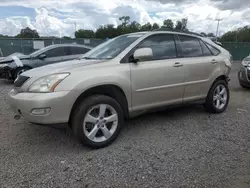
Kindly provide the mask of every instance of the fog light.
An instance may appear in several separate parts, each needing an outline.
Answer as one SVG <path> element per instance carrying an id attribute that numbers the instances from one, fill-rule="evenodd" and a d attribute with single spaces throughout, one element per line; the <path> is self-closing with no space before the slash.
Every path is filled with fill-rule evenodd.
<path id="1" fill-rule="evenodd" d="M 32 115 L 48 115 L 50 113 L 51 109 L 52 108 L 38 108 L 40 109 L 36 108 L 38 109 L 33 109 L 31 112 Z"/>

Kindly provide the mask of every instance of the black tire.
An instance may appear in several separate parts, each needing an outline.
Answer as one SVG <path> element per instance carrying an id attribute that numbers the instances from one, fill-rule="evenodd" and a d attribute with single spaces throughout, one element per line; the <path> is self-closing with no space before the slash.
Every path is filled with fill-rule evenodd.
<path id="1" fill-rule="evenodd" d="M 224 112 L 227 107 L 229 102 L 230 96 L 229 88 L 227 82 L 224 80 L 219 80 L 215 82 L 210 89 L 206 99 L 205 105 L 204 105 L 207 111 L 211 113 L 220 113 Z M 223 108 L 219 109 L 218 109 L 214 103 L 214 98 L 213 100 L 215 90 L 219 85 L 223 85 L 225 87 L 227 94 L 227 99 L 225 104 Z"/>
<path id="2" fill-rule="evenodd" d="M 98 149 L 98 148 L 102 148 L 109 145 L 110 144 L 117 138 L 124 123 L 124 116 L 123 111 L 120 105 L 117 101 L 110 97 L 101 95 L 94 95 L 96 96 L 91 96 L 85 99 L 75 108 L 71 118 L 72 119 L 71 124 L 74 133 L 78 140 L 83 144 L 91 148 Z M 89 109 L 98 104 L 105 104 L 109 105 L 114 108 L 117 113 L 118 119 L 118 123 L 117 127 L 115 131 L 111 137 L 105 141 L 101 142 L 95 142 L 89 139 L 85 134 L 83 129 L 83 125 L 85 117 Z"/>
<path id="3" fill-rule="evenodd" d="M 14 72 L 13 76 L 13 80 L 14 80 L 22 73 L 31 69 L 32 68 L 26 67 L 19 67 L 21 68 L 17 68 Z"/>

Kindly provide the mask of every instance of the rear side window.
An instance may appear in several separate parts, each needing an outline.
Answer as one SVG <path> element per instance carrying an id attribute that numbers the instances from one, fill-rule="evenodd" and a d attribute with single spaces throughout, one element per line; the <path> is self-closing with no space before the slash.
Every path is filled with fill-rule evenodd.
<path id="1" fill-rule="evenodd" d="M 45 52 L 47 58 L 48 57 L 55 57 L 64 56 L 68 55 L 68 47 L 56 47 L 58 48 L 54 48 L 49 50 Z"/>
<path id="2" fill-rule="evenodd" d="M 204 42 L 200 40 L 200 44 L 203 52 L 203 56 L 212 56 L 213 55 L 210 50 L 205 44 Z"/>
<path id="3" fill-rule="evenodd" d="M 206 44 L 212 53 L 212 54 L 216 56 L 217 55 L 221 52 L 218 50 L 218 49 L 207 43 Z"/>
<path id="4" fill-rule="evenodd" d="M 70 47 L 70 53 L 71 55 L 84 54 L 88 52 L 89 50 L 89 49 L 82 47 Z"/>
<path id="5" fill-rule="evenodd" d="M 154 35 L 147 38 L 136 48 L 151 48 L 153 53 L 152 61 L 153 60 L 159 60 L 164 59 L 177 58 L 176 47 L 173 35 L 165 34 L 160 34 L 158 35 Z"/>
<path id="6" fill-rule="evenodd" d="M 187 36 L 181 35 L 179 35 L 180 43 L 182 51 L 182 56 L 185 57 L 199 57 L 203 55 L 202 51 L 201 46 L 198 39 L 194 37 Z"/>

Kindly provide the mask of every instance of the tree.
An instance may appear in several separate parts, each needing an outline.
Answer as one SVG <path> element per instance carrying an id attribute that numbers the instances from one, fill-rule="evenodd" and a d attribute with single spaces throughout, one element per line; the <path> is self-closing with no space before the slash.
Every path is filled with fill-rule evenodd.
<path id="1" fill-rule="evenodd" d="M 242 28 L 238 28 L 238 29 L 233 31 L 229 31 L 221 36 L 221 37 L 220 41 L 223 42 L 250 42 L 250 26 L 246 26 Z"/>
<path id="2" fill-rule="evenodd" d="M 161 27 L 156 23 L 154 23 L 152 27 L 153 30 L 158 29 Z"/>
<path id="3" fill-rule="evenodd" d="M 93 30 L 89 30 L 81 29 L 75 32 L 75 37 L 78 38 L 95 38 L 95 32 Z"/>
<path id="4" fill-rule="evenodd" d="M 62 38 L 67 40 L 72 39 L 71 37 L 67 36 L 63 36 Z"/>
<path id="5" fill-rule="evenodd" d="M 164 20 L 163 25 L 164 28 L 173 29 L 174 29 L 174 24 L 172 20 L 170 19 L 166 19 L 168 20 Z"/>
<path id="6" fill-rule="evenodd" d="M 114 25 L 110 24 L 107 25 L 101 26 L 97 29 L 97 30 L 95 34 L 96 36 L 96 38 L 106 39 L 107 38 L 113 38 L 123 33 L 118 32 L 118 28 L 114 28 Z"/>
<path id="7" fill-rule="evenodd" d="M 130 23 L 128 27 L 129 27 L 129 31 L 132 32 L 136 32 L 140 31 L 141 27 L 141 26 L 138 22 L 134 21 L 132 23 L 131 21 L 131 25 Z"/>
<path id="8" fill-rule="evenodd" d="M 149 22 L 146 24 L 141 26 L 141 31 L 148 31 L 152 30 L 152 26 Z"/>
<path id="9" fill-rule="evenodd" d="M 182 25 L 182 26 L 181 30 L 184 31 L 188 31 L 187 27 L 188 19 L 183 18 L 181 21 Z"/>
<path id="10" fill-rule="evenodd" d="M 0 38 L 8 38 L 9 36 L 8 35 L 4 35 L 0 34 Z"/>
<path id="11" fill-rule="evenodd" d="M 216 36 L 212 33 L 208 33 L 207 36 L 210 37 L 214 37 Z"/>
<path id="12" fill-rule="evenodd" d="M 124 27 L 127 26 L 128 22 L 129 24 L 130 18 L 129 16 L 123 16 L 118 19 L 123 22 L 122 23 L 121 25 Z"/>
<path id="13" fill-rule="evenodd" d="M 24 28 L 26 29 L 21 29 L 20 35 L 19 33 L 16 37 L 19 38 L 39 38 L 39 35 L 37 31 L 35 30 L 33 30 L 28 27 Z"/>
<path id="14" fill-rule="evenodd" d="M 200 35 L 204 36 L 202 37 L 207 37 L 207 34 L 203 32 L 200 33 Z"/>
<path id="15" fill-rule="evenodd" d="M 178 20 L 176 23 L 175 28 L 177 30 L 181 30 L 182 28 L 182 22 Z"/>
<path id="16" fill-rule="evenodd" d="M 176 30 L 187 31 L 188 31 L 187 26 L 187 24 L 188 20 L 184 18 L 182 20 L 178 20 L 176 23 L 175 28 Z"/>

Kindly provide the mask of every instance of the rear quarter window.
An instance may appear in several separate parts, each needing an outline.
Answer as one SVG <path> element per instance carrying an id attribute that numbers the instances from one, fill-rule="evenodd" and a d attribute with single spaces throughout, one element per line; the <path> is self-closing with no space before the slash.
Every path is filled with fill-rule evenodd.
<path id="1" fill-rule="evenodd" d="M 216 55 L 220 54 L 220 50 L 219 50 L 215 47 L 207 43 L 206 44 L 212 53 L 212 54 L 216 56 Z"/>

